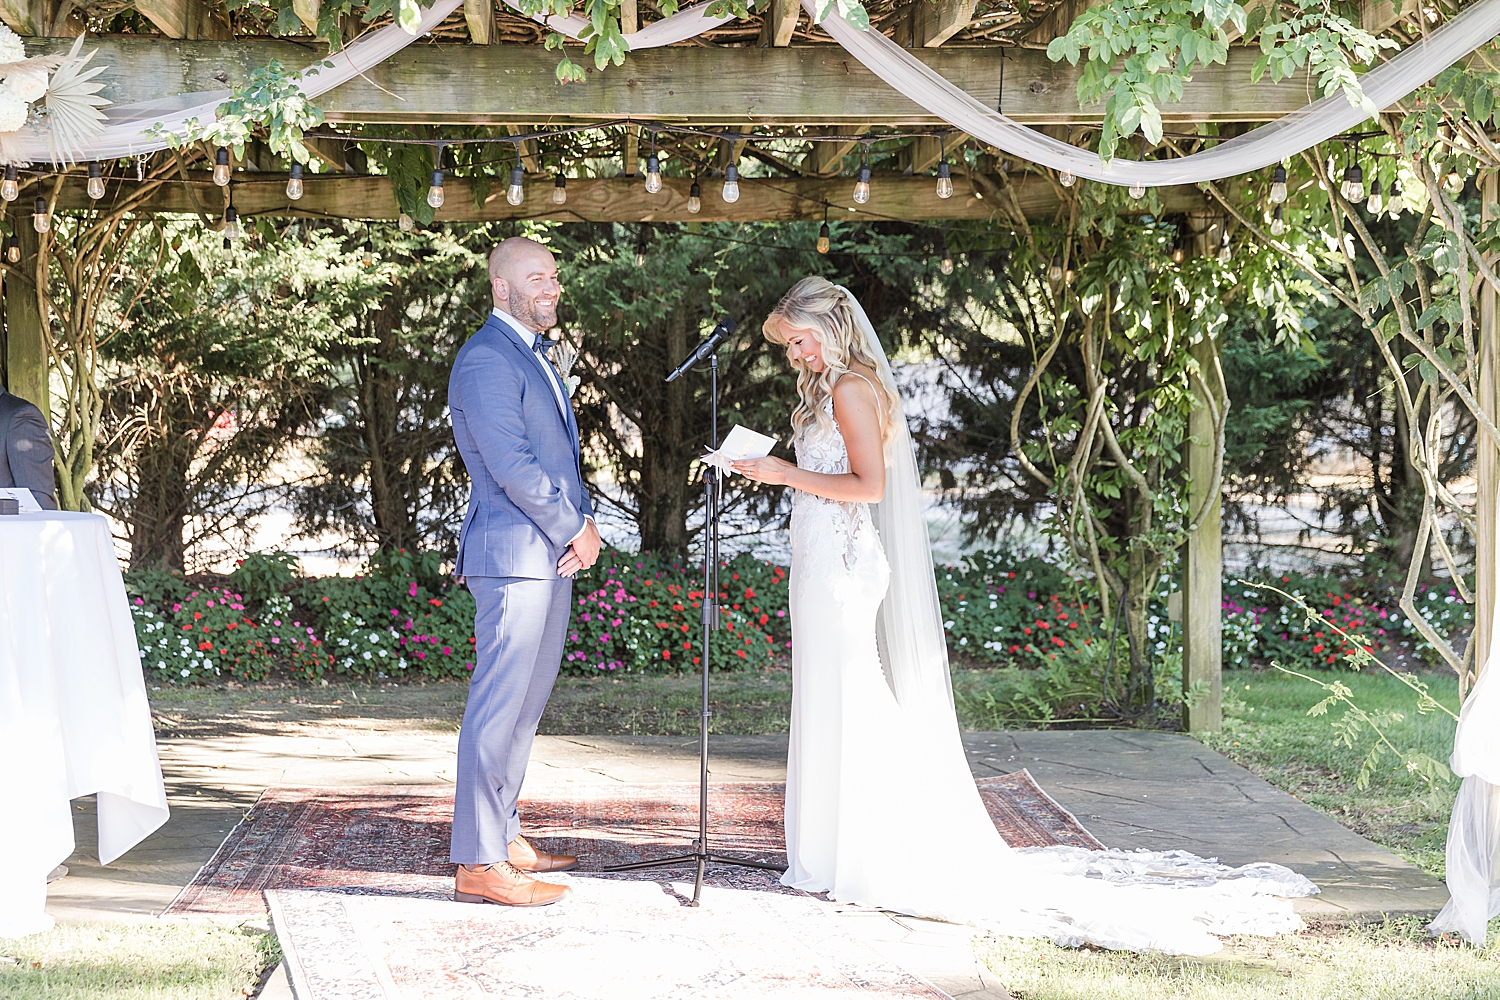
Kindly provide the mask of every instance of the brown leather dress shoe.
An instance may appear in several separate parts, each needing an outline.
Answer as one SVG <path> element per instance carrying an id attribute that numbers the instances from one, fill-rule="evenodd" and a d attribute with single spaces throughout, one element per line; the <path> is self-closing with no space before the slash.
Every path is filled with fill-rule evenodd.
<path id="1" fill-rule="evenodd" d="M 534 873 L 560 872 L 575 868 L 579 862 L 575 856 L 551 854 L 537 850 L 518 834 L 508 846 L 510 864 L 523 872 Z"/>
<path id="2" fill-rule="evenodd" d="M 455 901 L 470 903 L 486 903 L 522 907 L 544 906 L 557 902 L 570 894 L 571 888 L 532 879 L 507 862 L 481 866 L 459 865 L 456 872 L 454 897 Z"/>

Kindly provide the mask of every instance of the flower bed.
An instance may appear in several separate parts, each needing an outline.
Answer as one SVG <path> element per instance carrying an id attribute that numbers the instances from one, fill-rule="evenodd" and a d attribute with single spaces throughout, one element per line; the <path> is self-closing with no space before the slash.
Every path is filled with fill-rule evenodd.
<path id="1" fill-rule="evenodd" d="M 1337 625 L 1368 652 L 1403 660 L 1413 657 L 1434 667 L 1441 662 L 1436 651 L 1421 635 L 1413 621 L 1397 606 L 1398 594 L 1366 588 L 1332 578 L 1284 574 L 1265 582 L 1306 602 L 1320 620 L 1311 621 L 1298 605 L 1272 590 L 1241 586 L 1229 588 L 1223 602 L 1224 665 L 1238 668 L 1275 662 L 1288 669 L 1329 669 L 1342 663 L 1356 648 L 1329 625 Z M 1459 599 L 1456 588 L 1420 585 L 1415 596 L 1419 609 L 1442 637 L 1449 638 L 1472 623 L 1472 611 Z"/>
<path id="2" fill-rule="evenodd" d="M 993 666 L 1040 667 L 1093 641 L 1094 631 L 1089 604 L 1077 595 L 1086 592 L 1054 566 L 1036 558 L 1015 559 L 1002 555 L 975 553 L 961 566 L 945 566 L 937 569 L 937 584 L 950 650 L 969 660 Z"/>
<path id="3" fill-rule="evenodd" d="M 252 619 L 241 595 L 224 588 L 214 587 L 202 591 L 192 590 L 163 608 L 148 603 L 143 595 L 133 597 L 131 606 L 143 668 L 155 682 L 188 683 L 226 675 L 246 681 L 264 680 L 274 668 L 293 676 L 311 680 L 321 677 L 330 658 L 314 628 L 301 622 L 287 597 L 266 600 Z"/>

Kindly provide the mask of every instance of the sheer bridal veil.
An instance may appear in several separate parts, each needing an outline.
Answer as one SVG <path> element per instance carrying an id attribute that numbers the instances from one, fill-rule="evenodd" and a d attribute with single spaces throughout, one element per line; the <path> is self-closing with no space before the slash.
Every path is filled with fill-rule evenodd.
<path id="1" fill-rule="evenodd" d="M 880 380 L 895 401 L 894 432 L 886 447 L 886 487 L 883 499 L 871 510 L 890 568 L 890 586 L 877 620 L 877 638 L 881 658 L 897 700 L 904 709 L 953 711 L 953 701 L 945 639 L 914 448 L 890 364 L 870 320 L 855 295 L 840 284 L 876 368 Z"/>

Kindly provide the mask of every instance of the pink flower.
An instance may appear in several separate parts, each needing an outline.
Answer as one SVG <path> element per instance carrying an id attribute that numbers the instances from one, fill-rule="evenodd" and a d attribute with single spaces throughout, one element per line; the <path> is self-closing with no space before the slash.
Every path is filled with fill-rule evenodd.
<path id="1" fill-rule="evenodd" d="M 452 651 L 450 647 L 445 646 L 441 649 L 444 655 L 451 655 Z"/>
<path id="2" fill-rule="evenodd" d="M 619 627 L 622 623 L 622 619 L 616 618 L 611 623 L 611 627 Z"/>
<path id="3" fill-rule="evenodd" d="M 144 601 L 141 597 L 137 597 L 134 603 L 137 605 L 144 605 Z"/>

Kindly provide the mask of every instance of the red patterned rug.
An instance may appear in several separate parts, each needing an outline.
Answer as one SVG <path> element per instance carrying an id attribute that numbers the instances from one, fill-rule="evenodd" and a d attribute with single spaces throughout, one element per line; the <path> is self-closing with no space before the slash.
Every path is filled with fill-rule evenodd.
<path id="1" fill-rule="evenodd" d="M 450 895 L 453 867 L 448 860 L 453 791 L 449 787 L 381 786 L 342 788 L 269 788 L 193 880 L 164 912 L 168 916 L 204 915 L 243 919 L 266 914 L 263 890 L 332 889 L 347 893 L 443 899 Z M 579 855 L 581 871 L 597 872 L 611 865 L 680 853 L 697 836 L 697 785 L 601 785 L 543 791 L 521 802 L 528 837 L 546 851 Z M 1059 845 L 1103 849 L 1102 845 L 1023 771 L 976 782 L 1002 839 L 1017 848 Z M 710 847 L 726 853 L 784 864 L 782 784 L 765 782 L 710 785 Z M 713 872 L 713 884 L 726 888 L 779 889 L 775 876 L 749 869 L 725 868 Z"/>

